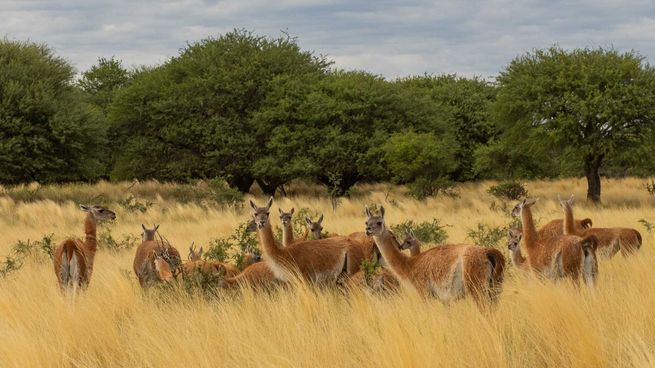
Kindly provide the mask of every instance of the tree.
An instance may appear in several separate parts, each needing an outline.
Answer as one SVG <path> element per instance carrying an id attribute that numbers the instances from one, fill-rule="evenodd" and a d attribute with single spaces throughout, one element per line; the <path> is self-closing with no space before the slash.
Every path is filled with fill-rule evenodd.
<path id="1" fill-rule="evenodd" d="M 453 75 L 425 75 L 406 78 L 396 81 L 400 88 L 407 89 L 417 89 L 418 93 L 428 96 L 432 102 L 441 112 L 442 118 L 447 121 L 448 130 L 452 133 L 452 137 L 457 141 L 457 150 L 455 154 L 455 159 L 458 163 L 457 167 L 452 173 L 452 179 L 459 181 L 471 180 L 476 178 L 476 173 L 474 169 L 474 151 L 480 147 L 485 147 L 493 136 L 494 130 L 493 121 L 490 115 L 490 106 L 495 98 L 496 88 L 490 83 L 477 77 L 471 78 L 466 78 Z"/>
<path id="2" fill-rule="evenodd" d="M 67 61 L 55 55 L 53 51 L 45 45 L 28 42 L 9 41 L 0 39 L 0 182 L 12 184 L 30 181 L 54 182 L 95 179 L 101 171 L 100 150 L 105 144 L 99 116 L 95 110 L 85 103 L 79 90 L 73 85 L 74 69 Z"/>
<path id="3" fill-rule="evenodd" d="M 504 132 L 503 138 L 516 147 L 520 147 L 529 152 L 532 146 L 546 145 L 568 151 L 561 159 L 577 158 L 588 181 L 587 199 L 599 203 L 601 196 L 600 170 L 605 160 L 614 155 L 622 148 L 637 144 L 653 126 L 655 112 L 652 108 L 655 102 L 655 73 L 642 57 L 634 52 L 621 53 L 612 49 L 578 49 L 567 51 L 555 46 L 546 50 L 538 50 L 516 58 L 502 71 L 497 79 L 499 89 L 494 109 L 498 122 Z"/>
<path id="4" fill-rule="evenodd" d="M 424 133 L 418 133 L 410 131 L 393 134 L 383 146 L 384 159 L 390 170 L 394 175 L 394 181 L 401 184 L 409 183 L 413 194 L 419 198 L 435 195 L 448 184 L 450 175 L 457 167 L 455 156 L 457 149 L 456 144 L 451 137 L 439 137 L 432 132 Z"/>
<path id="5" fill-rule="evenodd" d="M 131 77 L 130 72 L 123 67 L 121 61 L 113 58 L 99 58 L 97 65 L 93 65 L 90 69 L 84 72 L 78 82 L 78 86 L 87 94 L 89 101 L 102 109 L 105 114 L 114 97 L 117 90 L 128 85 Z"/>
<path id="6" fill-rule="evenodd" d="M 220 176 L 226 178 L 230 185 L 246 192 L 257 178 L 267 192 L 274 192 L 277 184 L 267 182 L 274 175 L 260 175 L 263 164 L 254 165 L 267 156 L 266 146 L 276 125 L 275 121 L 258 118 L 276 79 L 296 78 L 325 73 L 330 63 L 310 52 L 301 50 L 293 38 L 285 37 L 274 39 L 257 36 L 247 31 L 237 30 L 215 38 L 209 38 L 189 45 L 176 57 L 159 67 L 139 73 L 128 87 L 120 90 L 111 108 L 112 132 L 123 145 L 112 176 L 118 179 L 140 177 L 170 180 L 186 180 L 193 177 L 208 178 Z M 163 157 L 152 152 L 164 153 Z"/>

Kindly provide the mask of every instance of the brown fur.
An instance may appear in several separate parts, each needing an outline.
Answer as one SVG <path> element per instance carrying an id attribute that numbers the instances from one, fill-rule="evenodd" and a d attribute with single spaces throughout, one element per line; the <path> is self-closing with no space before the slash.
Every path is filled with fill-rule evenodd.
<path id="1" fill-rule="evenodd" d="M 246 286 L 256 289 L 268 290 L 280 285 L 280 281 L 277 280 L 271 270 L 265 262 L 258 262 L 247 267 L 238 275 L 234 277 L 225 278 L 223 287 L 230 288 L 234 288 Z"/>
<path id="2" fill-rule="evenodd" d="M 85 236 L 84 241 L 77 239 L 67 239 L 60 243 L 55 250 L 53 255 L 54 269 L 59 285 L 62 290 L 71 286 L 74 290 L 79 287 L 83 288 L 88 286 L 92 275 L 95 256 L 97 250 L 96 231 L 98 220 L 107 219 L 114 219 L 115 215 L 112 211 L 98 206 L 80 206 L 82 210 L 87 211 L 84 223 L 84 228 Z"/>
<path id="3" fill-rule="evenodd" d="M 145 288 L 161 281 L 163 281 L 157 271 L 155 263 L 156 257 L 166 255 L 164 258 L 169 264 L 171 270 L 175 275 L 178 268 L 181 264 L 181 258 L 179 252 L 173 247 L 158 241 L 144 241 L 139 246 L 136 251 L 133 263 L 133 268 L 141 286 Z"/>
<path id="4" fill-rule="evenodd" d="M 549 237 L 553 237 L 557 236 L 564 235 L 564 221 L 561 219 L 554 219 L 541 227 L 537 232 L 540 239 L 544 239 Z M 575 221 L 575 228 L 579 231 L 583 231 L 586 229 L 592 228 L 592 220 L 588 218 L 583 219 Z"/>
<path id="5" fill-rule="evenodd" d="M 292 274 L 296 273 L 307 281 L 315 283 L 334 283 L 344 274 L 351 275 L 357 272 L 364 255 L 359 246 L 351 240 L 345 237 L 337 237 L 326 239 L 296 242 L 285 248 L 280 248 L 275 245 L 272 228 L 269 219 L 269 211 L 273 201 L 271 197 L 266 207 L 258 208 L 251 200 L 251 205 L 255 211 L 253 217 L 257 223 L 260 246 L 263 252 L 264 259 L 277 279 L 288 281 Z"/>
<path id="6" fill-rule="evenodd" d="M 380 207 L 381 216 L 372 216 L 368 210 L 367 232 L 373 235 L 376 243 L 394 275 L 405 285 L 410 285 L 425 296 L 432 296 L 444 301 L 454 300 L 469 296 L 479 303 L 489 300 L 493 301 L 497 299 L 503 282 L 505 258 L 497 249 L 468 245 L 440 245 L 412 257 L 403 254 L 394 243 L 393 236 L 384 225 L 384 208 Z"/>
<path id="7" fill-rule="evenodd" d="M 573 235 L 564 235 L 542 239 L 538 237 L 534 224 L 531 207 L 536 201 L 526 199 L 519 204 L 522 224 L 522 229 L 528 264 L 530 269 L 550 279 L 555 280 L 566 277 L 578 282 L 582 276 L 586 282 L 594 282 L 595 276 L 590 273 L 583 275 L 585 258 L 590 257 L 591 262 L 596 262 L 595 250 L 597 239 L 590 237 L 583 238 Z M 594 245 L 590 248 L 587 244 Z M 597 263 L 593 268 L 597 269 Z"/>
<path id="8" fill-rule="evenodd" d="M 576 235 L 582 237 L 593 235 L 598 239 L 598 250 L 603 256 L 612 257 L 620 250 L 623 256 L 633 253 L 641 247 L 642 242 L 641 235 L 637 230 L 629 228 L 600 228 L 580 229 L 575 226 L 570 226 L 574 221 L 572 206 L 573 200 L 572 196 L 569 200 L 559 200 L 563 209 L 565 217 L 563 226 L 565 234 Z"/>
<path id="9" fill-rule="evenodd" d="M 399 290 L 400 284 L 398 280 L 390 270 L 384 267 L 378 267 L 373 274 L 367 278 L 364 272 L 360 270 L 349 278 L 348 283 L 348 288 L 364 288 L 372 292 L 376 293 L 395 292 Z"/>

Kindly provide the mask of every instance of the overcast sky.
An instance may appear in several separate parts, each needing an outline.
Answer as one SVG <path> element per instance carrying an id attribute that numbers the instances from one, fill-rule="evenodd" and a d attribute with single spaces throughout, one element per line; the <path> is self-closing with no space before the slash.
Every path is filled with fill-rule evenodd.
<path id="1" fill-rule="evenodd" d="M 650 0 L 522 1 L 390 1 L 386 0 L 356 1 L 283 0 L 163 1 L 92 0 L 82 1 L 63 0 L 45 1 L 0 0 L 0 36 L 16 39 L 45 42 L 73 63 L 79 71 L 88 68 L 100 57 L 114 56 L 122 60 L 126 66 L 162 63 L 190 42 L 227 32 L 235 28 L 245 28 L 259 34 L 277 37 L 282 29 L 297 37 L 302 47 L 330 57 L 339 68 L 365 70 L 391 78 L 413 74 L 434 73 L 457 73 L 469 76 L 476 75 L 488 78 L 494 75 L 517 55 L 535 48 L 544 48 L 556 43 L 565 48 L 608 46 L 621 50 L 637 50 L 655 65 L 655 2 Z"/>

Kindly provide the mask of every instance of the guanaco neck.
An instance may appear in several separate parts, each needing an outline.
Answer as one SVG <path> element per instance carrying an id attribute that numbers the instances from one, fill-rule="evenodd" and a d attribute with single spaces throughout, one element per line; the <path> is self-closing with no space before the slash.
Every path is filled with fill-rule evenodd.
<path id="1" fill-rule="evenodd" d="M 420 254 L 420 248 L 421 244 L 417 241 L 412 244 L 413 245 L 409 248 L 410 254 L 410 256 L 415 256 L 419 254 Z"/>
<path id="2" fill-rule="evenodd" d="M 571 234 L 575 235 L 576 234 L 575 230 L 573 213 L 571 205 L 567 202 L 566 201 L 563 207 L 564 213 L 564 234 L 568 235 Z"/>
<path id="3" fill-rule="evenodd" d="M 524 242 L 526 246 L 526 250 L 529 254 L 529 252 L 536 244 L 538 240 L 538 237 L 532 214 L 530 207 L 522 207 L 521 211 L 522 229 Z"/>
<path id="4" fill-rule="evenodd" d="M 379 235 L 374 235 L 373 237 L 376 244 L 386 263 L 392 271 L 400 277 L 406 278 L 408 276 L 407 267 L 408 267 L 407 263 L 409 258 L 398 249 L 398 243 L 394 236 L 386 229 Z"/>
<path id="5" fill-rule="evenodd" d="M 294 238 L 293 229 L 291 223 L 290 223 L 286 225 L 283 225 L 283 236 L 282 243 L 284 247 L 286 247 L 292 244 L 294 240 Z"/>
<path id="6" fill-rule="evenodd" d="M 512 261 L 513 264 L 518 267 L 522 267 L 525 263 L 526 262 L 526 258 L 522 255 L 520 248 L 521 247 L 517 247 L 513 250 L 510 250 L 511 257 Z"/>
<path id="7" fill-rule="evenodd" d="M 88 212 L 85 219 L 84 228 L 85 234 L 84 245 L 86 249 L 90 254 L 92 256 L 97 249 L 96 230 L 97 225 L 95 217 L 92 213 Z"/>
<path id="8" fill-rule="evenodd" d="M 276 259 L 279 257 L 285 255 L 282 249 L 276 245 L 272 229 L 270 222 L 267 222 L 263 228 L 258 228 L 258 233 L 260 245 L 265 257 L 269 259 Z"/>

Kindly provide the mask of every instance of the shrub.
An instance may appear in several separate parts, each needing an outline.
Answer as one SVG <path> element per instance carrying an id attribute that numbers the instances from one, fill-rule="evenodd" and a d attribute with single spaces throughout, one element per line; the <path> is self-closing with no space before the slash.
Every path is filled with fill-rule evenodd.
<path id="1" fill-rule="evenodd" d="M 509 227 L 491 227 L 485 224 L 478 223 L 476 229 L 467 229 L 467 237 L 473 241 L 477 245 L 488 247 L 497 247 L 502 239 L 506 236 Z"/>
<path id="2" fill-rule="evenodd" d="M 486 191 L 490 194 L 496 197 L 511 200 L 518 200 L 528 196 L 528 192 L 524 185 L 516 181 L 507 181 L 501 183 L 497 185 L 492 186 Z"/>
<path id="3" fill-rule="evenodd" d="M 113 221 L 101 223 L 98 238 L 98 247 L 101 249 L 105 249 L 111 252 L 116 253 L 127 250 L 129 250 L 137 246 L 141 241 L 140 237 L 133 234 L 125 234 L 119 239 L 115 238 L 112 233 L 111 227 L 114 223 Z"/>
<path id="4" fill-rule="evenodd" d="M 29 239 L 26 241 L 19 240 L 11 249 L 10 254 L 6 256 L 4 261 L 0 262 L 0 276 L 4 278 L 13 272 L 18 270 L 23 266 L 24 262 L 27 258 L 31 258 L 41 262 L 52 259 L 54 249 L 53 240 L 54 234 L 47 234 L 42 236 L 41 240 L 35 241 L 30 241 Z"/>
<path id="5" fill-rule="evenodd" d="M 217 260 L 224 263 L 229 257 L 233 259 L 237 267 L 242 268 L 245 253 L 250 252 L 259 253 L 257 234 L 249 230 L 249 221 L 239 225 L 230 237 L 212 239 L 209 244 L 209 248 L 204 254 L 204 259 L 210 259 Z"/>
<path id="6" fill-rule="evenodd" d="M 430 222 L 414 223 L 414 220 L 407 220 L 404 222 L 391 226 L 391 231 L 397 236 L 402 236 L 412 231 L 418 240 L 424 243 L 430 243 L 437 244 L 445 242 L 448 237 L 447 233 L 445 230 L 446 225 L 441 225 L 439 220 L 435 218 Z"/>
<path id="7" fill-rule="evenodd" d="M 118 201 L 118 205 L 120 206 L 128 212 L 133 213 L 137 212 L 144 213 L 148 211 L 155 203 L 147 200 L 143 201 L 139 201 L 136 197 L 130 194 L 125 199 Z"/>

